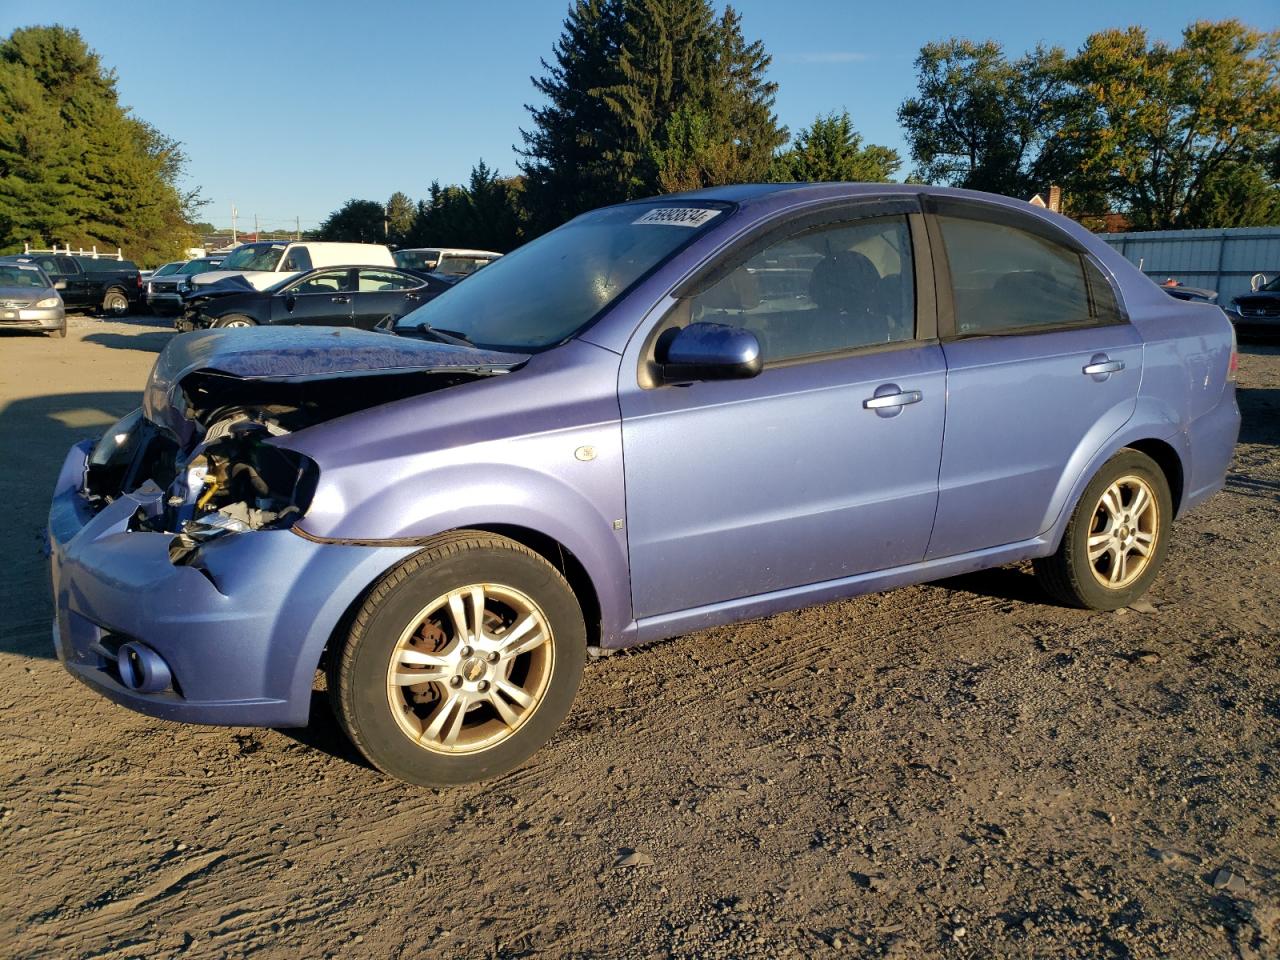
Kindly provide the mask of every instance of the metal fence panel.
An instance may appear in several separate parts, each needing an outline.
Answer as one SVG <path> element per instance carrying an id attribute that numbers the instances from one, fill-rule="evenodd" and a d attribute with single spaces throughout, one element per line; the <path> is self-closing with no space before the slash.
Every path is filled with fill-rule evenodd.
<path id="1" fill-rule="evenodd" d="M 1155 281 L 1160 282 L 1172 277 L 1187 285 L 1217 290 L 1220 304 L 1227 305 L 1233 297 L 1249 291 L 1250 277 L 1258 272 L 1274 278 L 1280 271 L 1280 226 L 1212 230 L 1159 231 L 1101 234 L 1100 238 L 1117 249 Z"/>

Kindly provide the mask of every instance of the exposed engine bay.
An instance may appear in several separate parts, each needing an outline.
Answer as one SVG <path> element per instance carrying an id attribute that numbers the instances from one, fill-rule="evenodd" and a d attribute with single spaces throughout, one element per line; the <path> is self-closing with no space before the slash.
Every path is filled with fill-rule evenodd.
<path id="1" fill-rule="evenodd" d="M 392 373 L 307 380 L 251 380 L 202 369 L 183 378 L 178 384 L 183 417 L 192 429 L 185 445 L 169 431 L 135 410 L 104 434 L 87 461 L 84 496 L 97 510 L 123 495 L 148 489 L 165 494 L 140 506 L 130 522 L 129 530 L 171 534 L 170 559 L 176 564 L 191 563 L 201 544 L 235 532 L 288 528 L 305 514 L 318 483 L 318 466 L 304 455 L 274 444 L 273 440 L 321 422 L 403 398 L 453 386 L 491 374 L 477 371 Z"/>

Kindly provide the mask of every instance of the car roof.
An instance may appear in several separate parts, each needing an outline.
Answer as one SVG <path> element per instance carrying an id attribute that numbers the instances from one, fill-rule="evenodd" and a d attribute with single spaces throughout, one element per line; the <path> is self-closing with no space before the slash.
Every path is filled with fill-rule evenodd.
<path id="1" fill-rule="evenodd" d="M 436 251 L 442 256 L 478 256 L 501 257 L 503 254 L 494 251 L 466 248 L 433 247 L 404 248 L 394 251 L 398 253 Z"/>

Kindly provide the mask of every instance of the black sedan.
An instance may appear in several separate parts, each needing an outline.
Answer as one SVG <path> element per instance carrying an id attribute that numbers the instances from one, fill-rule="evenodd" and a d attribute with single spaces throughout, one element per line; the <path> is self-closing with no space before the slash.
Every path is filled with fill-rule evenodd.
<path id="1" fill-rule="evenodd" d="M 386 267 L 347 266 L 321 268 L 291 277 L 263 290 L 256 290 L 237 276 L 214 283 L 185 298 L 183 312 L 174 323 L 179 332 L 218 327 L 243 327 L 273 324 L 352 326 L 370 329 L 388 316 L 398 319 L 450 287 L 446 284 L 433 284 L 427 279 L 398 269 Z"/>
<path id="2" fill-rule="evenodd" d="M 1238 335 L 1243 339 L 1280 339 L 1280 276 L 1266 282 L 1265 277 L 1257 277 L 1252 292 L 1236 296 L 1227 312 L 1228 317 L 1233 323 Z"/>

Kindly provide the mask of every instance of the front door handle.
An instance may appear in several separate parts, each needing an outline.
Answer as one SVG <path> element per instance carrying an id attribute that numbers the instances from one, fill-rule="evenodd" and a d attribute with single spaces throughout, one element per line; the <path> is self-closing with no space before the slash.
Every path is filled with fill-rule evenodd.
<path id="1" fill-rule="evenodd" d="M 1091 362 L 1082 368 L 1082 374 L 1093 376 L 1107 375 L 1125 370 L 1125 363 L 1121 360 L 1110 360 L 1104 355 L 1099 355 L 1092 358 Z"/>
<path id="2" fill-rule="evenodd" d="M 877 410 L 900 407 L 920 402 L 923 398 L 921 391 L 904 391 L 896 393 L 876 396 L 863 401 L 864 409 Z"/>
<path id="3" fill-rule="evenodd" d="M 331 302 L 338 303 L 350 303 L 350 296 L 331 296 Z"/>

